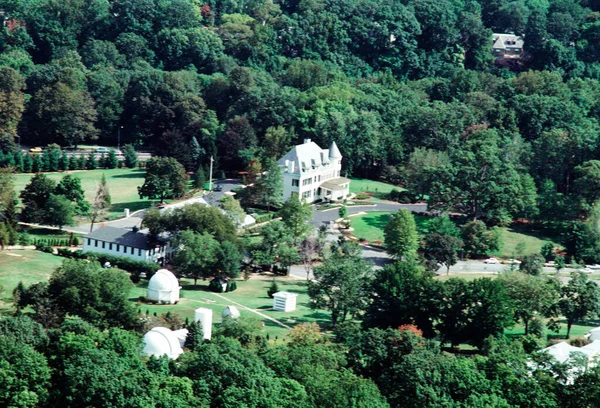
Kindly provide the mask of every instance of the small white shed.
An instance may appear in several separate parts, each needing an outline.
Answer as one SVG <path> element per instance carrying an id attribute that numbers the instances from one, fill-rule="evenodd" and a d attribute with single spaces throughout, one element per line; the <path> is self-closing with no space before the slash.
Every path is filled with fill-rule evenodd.
<path id="1" fill-rule="evenodd" d="M 223 310 L 222 315 L 222 319 L 224 320 L 229 318 L 234 319 L 236 319 L 240 317 L 240 313 L 238 309 L 234 306 L 228 306 Z"/>
<path id="2" fill-rule="evenodd" d="M 296 302 L 297 294 L 292 293 L 283 291 L 273 294 L 273 309 L 275 310 L 287 312 L 294 311 L 296 308 Z"/>
<path id="3" fill-rule="evenodd" d="M 147 297 L 149 300 L 161 303 L 167 303 L 171 304 L 179 302 L 180 296 L 180 287 L 174 274 L 166 269 L 161 269 L 153 275 L 148 284 L 147 293 Z"/>

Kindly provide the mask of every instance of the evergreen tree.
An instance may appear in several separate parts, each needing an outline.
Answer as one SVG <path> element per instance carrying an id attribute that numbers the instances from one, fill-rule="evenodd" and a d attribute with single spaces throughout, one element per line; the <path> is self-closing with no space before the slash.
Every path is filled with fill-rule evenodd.
<path id="1" fill-rule="evenodd" d="M 85 168 L 88 170 L 95 170 L 98 166 L 98 161 L 97 161 L 95 153 L 91 152 L 90 152 L 87 158 L 86 165 L 85 163 Z"/>
<path id="2" fill-rule="evenodd" d="M 138 164 L 138 159 L 137 154 L 132 144 L 128 144 L 124 146 L 123 153 L 125 163 L 126 167 L 131 168 L 135 168 Z"/>
<path id="3" fill-rule="evenodd" d="M 108 155 L 105 159 L 105 167 L 109 169 L 116 169 L 119 163 L 116 153 L 114 149 L 110 149 Z"/>
<path id="4" fill-rule="evenodd" d="M 194 178 L 194 188 L 197 189 L 204 189 L 204 186 L 206 182 L 206 179 L 204 169 L 202 165 L 198 167 L 198 168 Z"/>

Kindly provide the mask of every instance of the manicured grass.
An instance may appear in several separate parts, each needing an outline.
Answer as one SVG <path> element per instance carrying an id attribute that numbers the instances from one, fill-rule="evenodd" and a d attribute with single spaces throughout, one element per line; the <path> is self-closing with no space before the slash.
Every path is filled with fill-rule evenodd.
<path id="1" fill-rule="evenodd" d="M 577 322 L 572 325 L 570 336 L 571 338 L 582 337 L 592 329 L 599 326 L 597 322 Z M 560 324 L 560 331 L 557 333 L 553 331 L 547 330 L 547 335 L 549 339 L 565 339 L 567 331 L 567 325 L 566 320 L 559 320 Z M 505 329 L 505 334 L 509 336 L 517 336 L 524 335 L 524 325 L 518 324 L 510 328 Z"/>
<path id="2" fill-rule="evenodd" d="M 70 238 L 71 233 L 67 232 L 61 232 L 57 230 L 53 229 L 46 228 L 40 227 L 32 227 L 22 226 L 22 232 L 27 233 L 33 239 L 45 239 L 47 240 L 58 239 L 62 240 Z M 82 234 L 74 233 L 73 235 L 78 238 L 84 235 Z"/>
<path id="3" fill-rule="evenodd" d="M 26 286 L 40 281 L 46 281 L 49 277 L 54 269 L 62 263 L 63 259 L 57 256 L 33 250 L 24 250 L 8 251 L 0 251 L 0 284 L 4 288 L 0 296 L 5 301 L 10 301 L 13 289 L 17 286 L 18 282 L 22 281 Z"/>
<path id="4" fill-rule="evenodd" d="M 250 317 L 258 319 L 264 322 L 264 332 L 274 339 L 274 336 L 283 337 L 287 334 L 288 329 L 241 306 L 240 304 L 274 319 L 290 327 L 300 323 L 315 322 L 325 326 L 330 323 L 330 314 L 324 311 L 317 311 L 310 309 L 306 282 L 278 276 L 276 280 L 280 290 L 298 294 L 296 311 L 286 313 L 272 310 L 273 300 L 267 296 L 267 291 L 271 284 L 271 280 L 253 279 L 247 281 L 237 280 L 238 289 L 233 292 L 216 294 L 208 291 L 208 281 L 199 281 L 197 290 L 193 285 L 193 281 L 188 279 L 180 279 L 181 291 L 181 301 L 176 305 L 154 305 L 139 302 L 139 296 L 146 296 L 147 282 L 140 283 L 131 292 L 130 300 L 137 303 L 139 310 L 143 313 L 152 313 L 163 314 L 170 311 L 190 320 L 194 319 L 194 310 L 201 307 L 213 309 L 213 323 L 218 325 L 221 321 L 221 313 L 226 306 L 232 305 L 237 307 L 242 317 Z"/>
<path id="5" fill-rule="evenodd" d="M 103 174 L 105 175 L 112 201 L 112 205 L 107 217 L 110 218 L 117 218 L 122 216 L 125 208 L 129 208 L 131 212 L 150 207 L 156 201 L 139 198 L 137 187 L 142 185 L 144 181 L 145 170 L 141 169 L 101 169 L 88 171 L 82 170 L 63 172 L 46 173 L 48 177 L 54 180 L 58 183 L 65 174 L 70 174 L 76 176 L 81 179 L 81 183 L 85 193 L 86 199 L 91 202 L 95 195 L 99 183 Z M 29 181 L 33 175 L 31 174 L 18 174 L 15 178 L 15 185 L 17 193 L 21 191 Z"/>
<path id="6" fill-rule="evenodd" d="M 384 230 L 389 220 L 389 217 L 392 212 L 369 212 L 369 213 L 361 215 L 350 217 L 352 228 L 354 228 L 353 235 L 361 239 L 365 239 L 370 242 L 384 240 Z M 424 216 L 415 216 L 415 221 L 418 232 L 425 235 L 428 231 L 428 225 L 432 218 Z"/>
<path id="7" fill-rule="evenodd" d="M 404 191 L 404 188 L 381 182 L 365 179 L 355 178 L 351 178 L 349 189 L 351 193 L 357 194 L 362 192 L 367 193 L 374 193 L 374 197 L 380 198 L 382 194 L 388 193 L 394 189 L 400 191 Z"/>
<path id="8" fill-rule="evenodd" d="M 541 247 L 548 241 L 553 242 L 555 247 L 561 247 L 561 245 L 557 242 L 555 236 L 554 238 L 547 235 L 542 232 L 529 230 L 525 228 L 505 227 L 507 228 L 502 228 L 502 246 L 500 250 L 493 253 L 493 255 L 504 258 L 509 258 L 518 257 L 534 253 L 540 253 Z M 516 253 L 516 248 L 520 243 L 524 243 L 524 250 L 522 254 Z"/>

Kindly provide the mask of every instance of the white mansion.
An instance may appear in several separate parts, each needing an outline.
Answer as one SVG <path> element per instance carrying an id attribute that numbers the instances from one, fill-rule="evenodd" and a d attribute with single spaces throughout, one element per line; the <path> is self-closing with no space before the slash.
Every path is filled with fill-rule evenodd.
<path id="1" fill-rule="evenodd" d="M 349 196 L 349 186 L 350 180 L 340 176 L 342 156 L 334 141 L 328 149 L 322 149 L 309 139 L 305 139 L 303 144 L 294 147 L 277 162 L 283 168 L 283 196 L 284 202 L 294 194 L 310 203 L 317 201 L 332 201 L 343 200 Z"/>

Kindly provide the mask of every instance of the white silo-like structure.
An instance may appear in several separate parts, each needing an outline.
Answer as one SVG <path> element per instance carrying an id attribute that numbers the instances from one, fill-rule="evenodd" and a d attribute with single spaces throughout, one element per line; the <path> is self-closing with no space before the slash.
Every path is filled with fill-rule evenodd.
<path id="1" fill-rule="evenodd" d="M 148 284 L 147 293 L 147 298 L 151 301 L 170 304 L 177 303 L 180 298 L 180 287 L 176 277 L 173 273 L 166 269 L 161 269 L 153 275 Z"/>
<path id="2" fill-rule="evenodd" d="M 222 314 L 222 318 L 223 320 L 228 319 L 236 319 L 240 317 L 240 313 L 238 309 L 234 306 L 228 306 L 223 310 Z"/>
<path id="3" fill-rule="evenodd" d="M 199 308 L 195 310 L 195 322 L 200 322 L 203 332 L 203 338 L 209 340 L 211 339 L 212 335 L 212 310 L 207 308 Z"/>
<path id="4" fill-rule="evenodd" d="M 166 355 L 171 359 L 177 359 L 183 352 L 180 341 L 173 331 L 164 327 L 155 327 L 143 336 L 143 341 L 144 347 L 142 352 L 148 356 L 153 356 L 158 357 Z"/>

